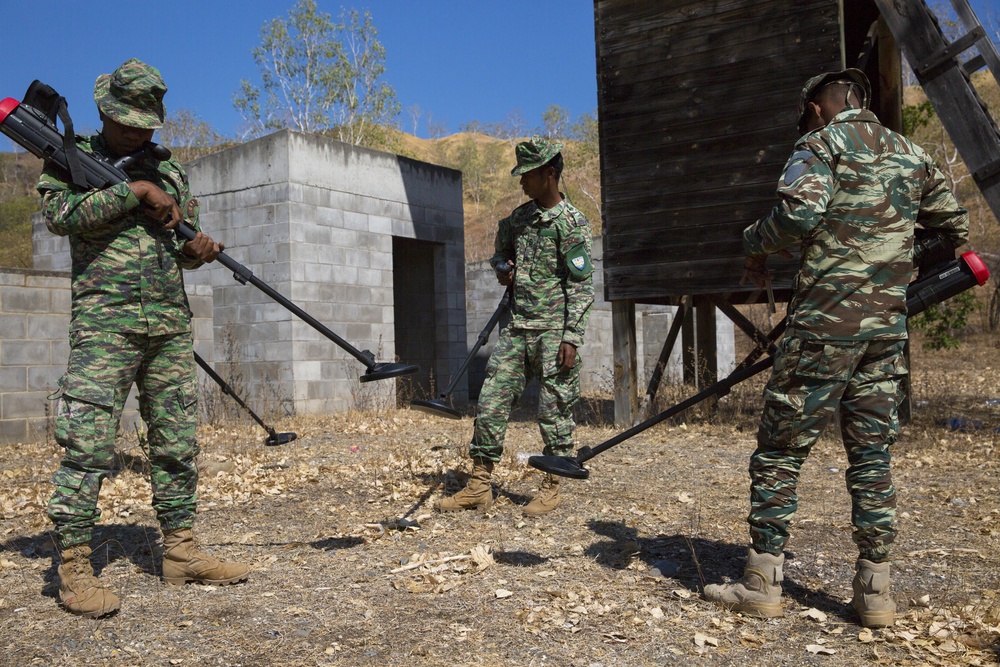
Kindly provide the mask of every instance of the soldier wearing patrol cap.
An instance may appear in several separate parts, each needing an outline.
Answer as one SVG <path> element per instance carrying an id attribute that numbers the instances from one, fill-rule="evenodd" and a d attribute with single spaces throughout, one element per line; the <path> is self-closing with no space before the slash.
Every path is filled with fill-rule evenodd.
<path id="1" fill-rule="evenodd" d="M 493 503 L 491 476 L 495 462 L 500 462 L 509 415 L 529 379 L 535 377 L 539 386 L 538 421 L 546 455 L 572 455 L 575 424 L 570 410 L 579 398 L 580 359 L 576 350 L 581 346 L 593 299 L 590 226 L 587 218 L 568 201 L 557 187 L 563 166 L 560 143 L 537 136 L 516 145 L 515 153 L 517 163 L 510 173 L 518 177 L 528 200 L 499 223 L 495 239 L 495 253 L 490 260 L 500 284 L 512 290 L 511 321 L 503 330 L 487 364 L 486 377 L 480 396 L 470 452 L 474 467 L 466 488 L 438 502 L 437 509 L 445 511 L 473 508 L 488 509 Z M 522 509 L 526 515 L 537 516 L 554 510 L 561 502 L 559 478 L 547 474 L 536 497 Z"/>
<path id="2" fill-rule="evenodd" d="M 71 613 L 97 618 L 119 610 L 119 598 L 93 574 L 90 542 L 100 511 L 97 498 L 103 481 L 112 471 L 116 430 L 131 385 L 138 385 L 140 413 L 146 425 L 153 505 L 163 533 L 163 579 L 168 583 L 227 584 L 247 579 L 246 565 L 220 562 L 197 548 L 192 531 L 196 508 L 197 466 L 197 386 L 189 310 L 182 272 L 215 260 L 223 246 L 199 231 L 193 240 L 184 242 L 171 231 L 183 220 L 199 230 L 197 201 L 191 194 L 184 169 L 174 159 L 137 165 L 129 181 L 101 190 L 82 190 L 55 166 L 47 166 L 38 184 L 46 226 L 56 235 L 69 236 L 72 261 L 72 299 L 68 369 L 59 382 L 61 402 L 56 419 L 56 440 L 66 451 L 53 480 L 55 489 L 48 506 L 62 563 L 58 568 L 60 601 Z M 77 137 L 77 146 L 110 161 L 140 149 L 165 122 L 163 97 L 167 90 L 158 69 L 132 58 L 113 72 L 98 77 L 93 93 L 104 125 L 101 132 L 89 138 Z"/>
<path id="3" fill-rule="evenodd" d="M 798 105 L 800 137 L 784 169 L 777 188 L 779 203 L 764 217 L 744 230 L 743 241 L 747 257 L 744 278 L 762 287 L 769 276 L 765 263 L 767 255 L 797 249 L 801 259 L 787 313 L 787 327 L 775 354 L 773 370 L 763 394 L 765 404 L 750 465 L 751 487 L 749 517 L 751 545 L 743 577 L 733 584 L 705 586 L 705 598 L 730 609 L 759 617 L 780 616 L 783 552 L 797 505 L 796 486 L 799 472 L 814 443 L 837 414 L 848 463 L 845 478 L 852 502 L 853 539 L 857 546 L 852 605 L 862 626 L 881 627 L 893 624 L 895 607 L 890 591 L 889 554 L 895 535 L 896 499 L 890 471 L 890 450 L 898 433 L 897 409 L 901 381 L 907 372 L 903 351 L 906 340 L 906 291 L 913 274 L 913 253 L 916 222 L 956 247 L 967 241 L 969 220 L 929 156 L 920 147 L 888 129 L 867 108 L 872 94 L 868 80 L 861 70 L 849 69 L 811 77 L 802 90 Z"/>

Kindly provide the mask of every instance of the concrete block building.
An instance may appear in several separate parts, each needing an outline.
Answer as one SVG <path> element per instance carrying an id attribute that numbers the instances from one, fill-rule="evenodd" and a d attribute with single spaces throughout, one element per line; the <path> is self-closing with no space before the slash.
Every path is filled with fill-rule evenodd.
<path id="1" fill-rule="evenodd" d="M 225 252 L 265 283 L 358 350 L 370 350 L 378 361 L 400 360 L 421 366 L 419 374 L 367 383 L 358 381 L 367 368 L 353 356 L 256 287 L 237 281 L 231 271 L 218 262 L 184 274 L 188 294 L 208 298 L 208 320 L 195 320 L 196 350 L 227 379 L 237 367 L 251 405 L 288 414 L 335 412 L 395 403 L 398 397 L 429 396 L 434 382 L 447 382 L 466 356 L 464 228 L 461 172 L 304 133 L 284 130 L 194 161 L 187 166 L 191 188 L 200 201 L 202 229 L 226 246 Z M 38 219 L 33 240 L 36 269 L 59 272 L 70 269 L 68 240 L 50 234 Z M 454 392 L 456 401 L 468 400 L 464 386 Z"/>

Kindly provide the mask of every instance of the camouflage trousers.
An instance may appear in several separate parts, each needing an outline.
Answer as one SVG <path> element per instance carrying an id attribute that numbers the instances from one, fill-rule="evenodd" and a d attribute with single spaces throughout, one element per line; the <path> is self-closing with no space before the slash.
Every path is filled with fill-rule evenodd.
<path id="1" fill-rule="evenodd" d="M 88 542 L 100 514 L 98 497 L 102 481 L 113 472 L 116 434 L 126 399 L 133 384 L 137 384 L 140 414 L 147 427 L 146 441 L 154 508 L 163 531 L 193 527 L 198 473 L 196 462 L 197 383 L 191 334 L 187 333 L 163 336 L 152 336 L 94 331 L 71 332 L 68 368 L 60 380 L 61 406 L 56 418 L 55 439 L 65 450 L 63 459 L 53 478 L 55 489 L 46 511 L 53 524 L 60 549 Z"/>
<path id="2" fill-rule="evenodd" d="M 902 378 L 906 374 L 904 340 L 840 342 L 810 340 L 788 335 L 781 340 L 770 379 L 764 391 L 765 405 L 757 437 L 757 448 L 750 459 L 751 505 L 748 521 L 754 550 L 780 555 L 789 536 L 788 525 L 798 506 L 796 486 L 802 464 L 820 435 L 839 410 L 839 424 L 848 462 L 845 478 L 852 502 L 853 539 L 862 557 L 877 562 L 886 560 L 895 536 L 896 498 L 890 470 L 890 447 L 895 441 L 899 428 L 897 413 Z"/>
<path id="3" fill-rule="evenodd" d="M 503 329 L 487 364 L 485 381 L 480 394 L 473 438 L 470 447 L 470 456 L 499 462 L 503 451 L 503 443 L 511 411 L 523 392 L 529 379 L 536 378 L 539 386 L 538 420 L 545 454 L 568 455 L 573 452 L 573 432 L 576 428 L 571 411 L 580 396 L 579 386 L 581 361 L 579 354 L 573 368 L 560 372 L 557 357 L 563 334 L 557 330 L 536 330 L 516 329 L 510 326 Z"/>

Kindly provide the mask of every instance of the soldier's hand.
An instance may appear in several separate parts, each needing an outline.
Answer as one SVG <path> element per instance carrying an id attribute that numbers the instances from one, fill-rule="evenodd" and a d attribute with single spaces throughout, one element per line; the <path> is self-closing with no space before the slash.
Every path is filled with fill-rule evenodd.
<path id="1" fill-rule="evenodd" d="M 505 272 L 498 270 L 494 270 L 499 284 L 507 287 L 513 283 L 515 270 L 514 269 L 514 260 L 507 260 L 506 262 L 511 268 L 511 270 Z"/>
<path id="2" fill-rule="evenodd" d="M 763 289 L 771 278 L 771 274 L 766 266 L 767 254 L 755 255 L 747 256 L 745 263 L 744 271 L 739 284 L 742 285 L 749 281 L 753 283 L 757 288 Z M 783 249 L 774 253 L 783 258 L 788 259 L 792 257 L 791 253 Z"/>
<path id="3" fill-rule="evenodd" d="M 560 371 L 565 371 L 575 367 L 577 351 L 575 346 L 567 342 L 563 341 L 560 345 L 557 355 L 557 362 Z"/>
<path id="4" fill-rule="evenodd" d="M 186 242 L 182 248 L 184 254 L 197 259 L 205 263 L 210 263 L 215 261 L 221 251 L 224 250 L 224 244 L 214 242 L 212 238 L 199 231 L 192 240 Z"/>
<path id="5" fill-rule="evenodd" d="M 152 182 L 139 180 L 126 184 L 141 202 L 144 214 L 162 223 L 165 229 L 172 230 L 183 220 L 182 215 L 179 207 L 173 197 L 168 194 Z"/>
<path id="6" fill-rule="evenodd" d="M 753 255 L 747 257 L 745 261 L 744 271 L 740 281 L 740 286 L 749 281 L 759 288 L 763 288 L 770 277 L 766 264 L 767 255 Z"/>

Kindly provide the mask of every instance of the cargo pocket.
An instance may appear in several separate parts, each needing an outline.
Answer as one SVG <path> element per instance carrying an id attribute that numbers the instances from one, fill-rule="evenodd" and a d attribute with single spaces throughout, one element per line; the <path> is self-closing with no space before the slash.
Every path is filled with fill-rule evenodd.
<path id="1" fill-rule="evenodd" d="M 105 445 L 109 442 L 113 443 L 114 435 L 113 411 L 114 403 L 114 388 L 102 385 L 84 376 L 68 373 L 60 378 L 59 385 L 62 392 L 60 412 L 56 427 L 56 439 L 64 446 L 71 450 L 78 451 L 88 448 L 96 451 L 103 451 Z"/>
<path id="2" fill-rule="evenodd" d="M 853 344 L 832 344 L 827 342 L 811 340 L 803 341 L 797 366 L 795 372 L 798 376 L 843 382 L 849 379 L 856 362 L 862 351 L 859 347 Z"/>
<path id="3" fill-rule="evenodd" d="M 53 475 L 52 482 L 55 487 L 57 492 L 64 495 L 73 493 L 80 490 L 82 486 L 87 473 L 82 470 L 60 467 Z"/>
<path id="4" fill-rule="evenodd" d="M 114 388 L 103 386 L 84 376 L 68 373 L 60 378 L 59 385 L 64 395 L 93 405 L 111 408 L 114 402 Z"/>

